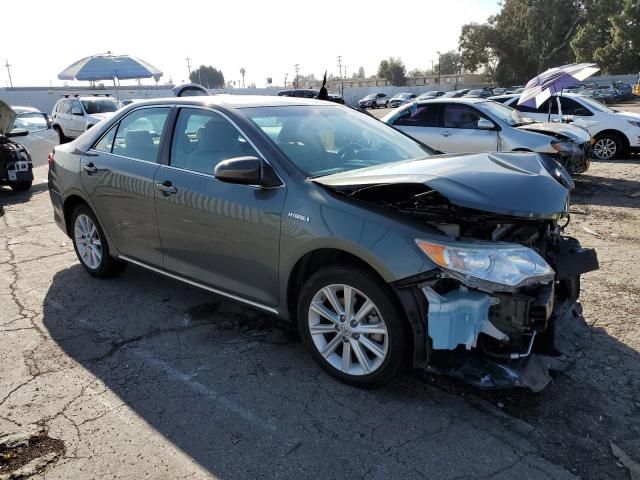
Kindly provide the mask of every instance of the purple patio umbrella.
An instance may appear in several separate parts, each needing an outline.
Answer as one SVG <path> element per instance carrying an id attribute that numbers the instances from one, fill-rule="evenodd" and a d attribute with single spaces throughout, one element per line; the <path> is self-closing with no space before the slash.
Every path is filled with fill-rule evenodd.
<path id="1" fill-rule="evenodd" d="M 535 104 L 535 107 L 539 107 L 548 99 L 553 95 L 561 94 L 563 89 L 587 78 L 600 70 L 600 67 L 593 63 L 583 63 L 581 64 L 570 64 L 552 68 L 538 75 L 530 80 L 526 85 L 518 101 L 519 105 L 524 104 L 531 105 Z"/>

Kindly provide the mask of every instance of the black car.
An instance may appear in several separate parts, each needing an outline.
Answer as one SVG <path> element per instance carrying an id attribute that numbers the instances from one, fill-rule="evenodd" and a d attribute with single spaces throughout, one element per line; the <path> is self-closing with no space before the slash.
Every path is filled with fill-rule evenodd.
<path id="1" fill-rule="evenodd" d="M 23 191 L 27 190 L 31 187 L 34 177 L 32 160 L 26 148 L 11 139 L 15 137 L 24 136 L 28 134 L 28 130 L 22 129 L 13 130 L 14 122 L 16 114 L 7 104 L 0 100 L 0 185 L 8 185 L 15 191 Z"/>

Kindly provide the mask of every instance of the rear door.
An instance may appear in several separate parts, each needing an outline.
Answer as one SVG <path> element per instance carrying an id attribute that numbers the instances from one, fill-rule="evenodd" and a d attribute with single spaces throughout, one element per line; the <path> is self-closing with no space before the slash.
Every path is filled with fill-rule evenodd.
<path id="1" fill-rule="evenodd" d="M 392 123 L 396 128 L 436 150 L 440 150 L 440 136 L 439 121 L 440 103 L 423 103 L 421 104 L 413 104 L 409 107 L 403 110 L 397 118 Z"/>
<path id="2" fill-rule="evenodd" d="M 190 107 L 180 109 L 176 122 L 168 163 L 161 166 L 156 176 L 157 196 L 156 202 L 160 235 L 166 269 L 208 285 L 269 305 L 278 305 L 278 274 L 280 223 L 286 190 L 284 186 L 269 189 L 253 186 L 221 182 L 213 176 L 214 167 L 223 160 L 240 156 L 261 156 L 237 127 L 225 116 L 219 112 L 205 108 Z"/>
<path id="3" fill-rule="evenodd" d="M 77 137 L 82 134 L 85 130 L 86 121 L 85 117 L 85 113 L 83 108 L 79 100 L 72 100 L 71 105 L 71 109 L 68 122 L 72 137 Z"/>
<path id="4" fill-rule="evenodd" d="M 82 183 L 91 200 L 100 222 L 110 239 L 121 253 L 132 258 L 157 266 L 162 266 L 162 259 L 155 206 L 155 191 L 154 178 L 159 167 L 159 153 L 170 108 L 171 107 L 142 107 L 131 112 L 108 131 L 81 160 Z"/>
<path id="5" fill-rule="evenodd" d="M 442 115 L 442 127 L 440 131 L 440 150 L 446 153 L 492 152 L 498 150 L 498 134 L 497 130 L 486 130 L 478 128 L 478 121 L 481 119 L 491 120 L 473 106 L 461 103 L 446 103 L 442 105 L 443 110 Z"/>

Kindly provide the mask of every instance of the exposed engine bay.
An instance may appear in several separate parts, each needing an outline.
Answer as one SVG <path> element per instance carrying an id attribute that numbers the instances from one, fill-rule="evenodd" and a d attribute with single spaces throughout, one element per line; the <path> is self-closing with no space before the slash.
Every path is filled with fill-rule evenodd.
<path id="1" fill-rule="evenodd" d="M 539 391 L 550 381 L 549 370 L 554 358 L 564 356 L 557 349 L 555 342 L 556 321 L 562 305 L 573 305 L 580 295 L 580 274 L 599 268 L 594 249 L 583 249 L 577 240 L 561 235 L 570 218 L 525 218 L 480 211 L 455 205 L 441 194 L 424 184 L 388 184 L 367 186 L 346 192 L 350 197 L 369 202 L 426 223 L 454 241 L 486 241 L 523 245 L 535 251 L 553 268 L 555 275 L 547 280 L 515 288 L 492 288 L 444 269 L 412 286 L 423 292 L 427 307 L 427 362 L 429 368 L 459 377 L 480 387 L 493 388 L 517 385 Z"/>

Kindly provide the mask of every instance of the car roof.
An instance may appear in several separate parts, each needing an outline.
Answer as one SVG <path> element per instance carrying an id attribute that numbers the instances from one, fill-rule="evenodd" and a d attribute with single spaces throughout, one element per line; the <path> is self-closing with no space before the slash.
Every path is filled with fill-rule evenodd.
<path id="1" fill-rule="evenodd" d="M 487 102 L 487 99 L 480 98 L 466 97 L 451 98 L 453 97 L 443 98 L 439 97 L 433 99 L 427 100 L 423 100 L 418 102 L 419 104 L 448 103 L 473 104 L 483 103 Z"/>
<path id="2" fill-rule="evenodd" d="M 136 102 L 135 106 L 146 105 L 164 105 L 168 104 L 183 105 L 220 106 L 222 107 L 235 108 L 267 107 L 276 106 L 297 106 L 304 105 L 327 106 L 340 106 L 336 104 L 322 100 L 297 97 L 276 96 L 219 94 L 210 96 L 174 97 L 152 99 Z"/>

